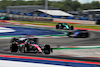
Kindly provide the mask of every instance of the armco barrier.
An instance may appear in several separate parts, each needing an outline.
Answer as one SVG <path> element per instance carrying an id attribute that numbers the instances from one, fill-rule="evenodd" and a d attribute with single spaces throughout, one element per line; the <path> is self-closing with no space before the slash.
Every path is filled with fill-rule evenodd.
<path id="1" fill-rule="evenodd" d="M 41 21 L 53 21 L 53 19 L 49 19 L 43 18 L 30 18 L 34 20 L 34 21 L 38 21 L 36 20 Z"/>
<path id="2" fill-rule="evenodd" d="M 81 24 L 79 23 L 73 22 L 69 22 L 61 21 L 53 20 L 53 22 L 65 23 L 77 24 Z"/>

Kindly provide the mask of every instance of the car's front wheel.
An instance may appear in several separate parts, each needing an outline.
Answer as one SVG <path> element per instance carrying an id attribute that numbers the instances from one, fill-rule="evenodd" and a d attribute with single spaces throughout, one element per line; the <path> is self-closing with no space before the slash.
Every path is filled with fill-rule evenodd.
<path id="1" fill-rule="evenodd" d="M 70 30 L 74 30 L 74 27 L 72 26 L 70 26 Z"/>
<path id="2" fill-rule="evenodd" d="M 46 54 L 50 54 L 51 50 L 50 45 L 45 45 L 44 48 L 44 53 Z"/>

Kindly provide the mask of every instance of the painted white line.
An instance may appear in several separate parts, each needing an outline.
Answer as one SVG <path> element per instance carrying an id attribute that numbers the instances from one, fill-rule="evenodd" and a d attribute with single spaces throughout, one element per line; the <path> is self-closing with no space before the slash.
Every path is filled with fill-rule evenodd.
<path id="1" fill-rule="evenodd" d="M 0 39 L 10 39 L 14 37 L 12 37 L 1 37 Z"/>

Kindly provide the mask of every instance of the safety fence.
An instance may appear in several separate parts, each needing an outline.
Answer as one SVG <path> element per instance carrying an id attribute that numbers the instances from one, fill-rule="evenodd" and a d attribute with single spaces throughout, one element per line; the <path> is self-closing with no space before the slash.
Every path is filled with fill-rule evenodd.
<path id="1" fill-rule="evenodd" d="M 33 16 L 32 16 L 28 14 L 27 16 L 27 12 L 25 15 L 13 14 L 4 13 L 0 13 L 0 20 L 15 20 L 28 21 L 53 21 L 53 19 L 51 18 L 45 17 Z"/>

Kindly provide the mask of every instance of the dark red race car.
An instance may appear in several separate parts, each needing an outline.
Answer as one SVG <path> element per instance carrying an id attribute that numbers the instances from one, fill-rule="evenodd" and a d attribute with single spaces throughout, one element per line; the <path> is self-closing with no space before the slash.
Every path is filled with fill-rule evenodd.
<path id="1" fill-rule="evenodd" d="M 52 51 L 52 49 L 49 44 L 48 46 L 47 44 L 42 47 L 42 46 L 38 44 L 38 38 L 23 38 L 23 40 L 21 40 L 22 38 L 21 37 L 19 38 L 14 39 L 15 41 L 14 40 L 10 46 L 11 53 L 12 52 L 17 52 L 30 53 L 28 52 L 35 53 L 39 53 L 50 54 Z"/>

